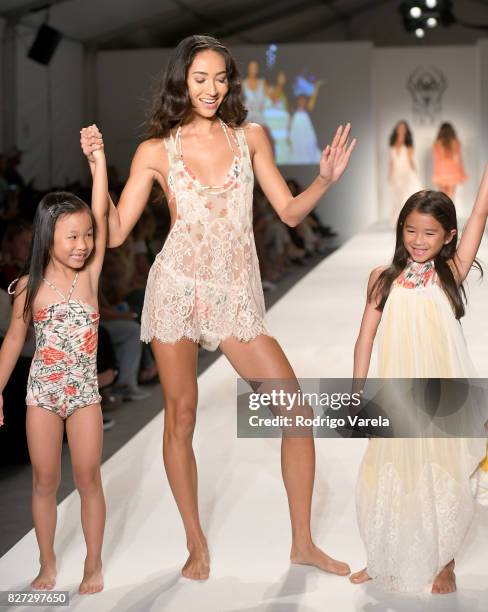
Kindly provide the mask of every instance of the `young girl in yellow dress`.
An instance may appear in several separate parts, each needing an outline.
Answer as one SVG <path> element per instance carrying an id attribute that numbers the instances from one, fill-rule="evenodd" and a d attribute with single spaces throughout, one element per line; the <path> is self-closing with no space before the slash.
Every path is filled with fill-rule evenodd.
<path id="1" fill-rule="evenodd" d="M 487 166 L 473 210 L 457 247 L 457 223 L 454 205 L 448 196 L 441 192 L 424 190 L 411 195 L 401 210 L 397 223 L 395 252 L 391 265 L 373 270 L 369 279 L 366 304 L 354 355 L 354 378 L 367 378 L 374 338 L 379 327 L 379 376 L 390 378 L 426 378 L 471 377 L 474 371 L 466 346 L 459 320 L 464 314 L 463 283 L 474 262 L 483 234 L 488 214 L 488 170 Z M 434 594 L 456 591 L 454 561 L 473 517 L 472 477 L 486 452 L 486 440 L 474 438 L 406 438 L 388 439 L 371 439 L 360 468 L 356 494 L 359 529 L 367 551 L 367 567 L 349 578 L 357 584 L 371 579 L 384 588 L 402 592 L 418 592 L 429 586 Z"/>

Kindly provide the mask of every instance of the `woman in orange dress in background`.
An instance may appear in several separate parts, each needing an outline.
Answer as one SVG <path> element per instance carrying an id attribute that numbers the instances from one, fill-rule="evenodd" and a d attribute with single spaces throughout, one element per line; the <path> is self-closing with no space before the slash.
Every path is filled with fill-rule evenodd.
<path id="1" fill-rule="evenodd" d="M 433 148 L 433 182 L 438 189 L 453 199 L 457 185 L 466 181 L 467 176 L 464 170 L 460 144 L 453 126 L 446 122 L 441 125 L 435 142 Z"/>

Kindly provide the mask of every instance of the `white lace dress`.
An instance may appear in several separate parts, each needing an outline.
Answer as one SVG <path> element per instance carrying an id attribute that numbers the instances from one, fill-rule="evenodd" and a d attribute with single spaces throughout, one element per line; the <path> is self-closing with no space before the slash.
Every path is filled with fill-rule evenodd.
<path id="1" fill-rule="evenodd" d="M 270 335 L 264 320 L 265 308 L 252 224 L 253 176 L 252 164 L 243 129 L 235 129 L 232 144 L 228 128 L 221 123 L 235 157 L 222 186 L 207 186 L 201 184 L 184 162 L 181 147 L 181 129 L 177 131 L 175 137 L 165 139 L 169 162 L 168 185 L 177 210 L 176 220 L 161 251 L 157 256 L 149 272 L 141 321 L 141 339 L 146 342 L 156 339 L 164 343 L 173 343 L 183 338 L 198 342 L 207 350 L 215 350 L 223 339 L 233 336 L 242 341 L 248 341 L 261 334 Z"/>
<path id="2" fill-rule="evenodd" d="M 416 171 L 412 168 L 408 148 L 403 145 L 398 148 L 394 146 L 390 147 L 390 152 L 391 174 L 389 181 L 390 187 L 389 198 L 390 196 L 390 220 L 392 227 L 396 226 L 398 216 L 407 199 L 413 194 L 421 189 L 421 183 Z"/>
<path id="3" fill-rule="evenodd" d="M 470 480 L 486 450 L 486 442 L 482 439 L 448 438 L 371 439 L 359 470 L 356 497 L 359 529 L 367 551 L 367 573 L 384 589 L 405 592 L 418 592 L 430 587 L 438 572 L 457 555 L 473 517 L 474 503 Z M 471 377 L 475 371 L 466 347 L 460 323 L 456 319 L 448 298 L 437 282 L 433 263 L 419 264 L 411 261 L 394 283 L 383 312 L 379 334 L 379 376 L 391 378 L 427 378 Z"/>

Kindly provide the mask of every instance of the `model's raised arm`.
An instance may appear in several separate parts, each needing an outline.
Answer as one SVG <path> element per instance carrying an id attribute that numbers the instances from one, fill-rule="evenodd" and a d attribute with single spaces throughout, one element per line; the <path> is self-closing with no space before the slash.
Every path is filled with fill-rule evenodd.
<path id="1" fill-rule="evenodd" d="M 138 147 L 131 164 L 129 177 L 116 206 L 108 194 L 109 203 L 108 220 L 108 247 L 118 247 L 124 242 L 141 215 L 145 207 L 155 180 L 165 186 L 165 180 L 163 174 L 164 170 L 163 166 L 167 162 L 167 158 L 164 154 L 164 146 L 160 139 L 153 139 L 142 142 Z M 103 141 L 100 132 L 80 141 L 81 145 L 90 165 L 90 169 L 93 175 L 95 168 L 91 156 L 94 151 L 103 146 Z"/>
<path id="2" fill-rule="evenodd" d="M 306 217 L 333 183 L 339 180 L 346 168 L 356 141 L 348 142 L 350 124 L 338 128 L 332 143 L 323 150 L 320 161 L 319 175 L 299 196 L 293 197 L 275 163 L 270 141 L 263 128 L 257 124 L 248 124 L 247 131 L 253 162 L 254 171 L 264 193 L 282 221 L 290 226 L 296 226 Z"/>

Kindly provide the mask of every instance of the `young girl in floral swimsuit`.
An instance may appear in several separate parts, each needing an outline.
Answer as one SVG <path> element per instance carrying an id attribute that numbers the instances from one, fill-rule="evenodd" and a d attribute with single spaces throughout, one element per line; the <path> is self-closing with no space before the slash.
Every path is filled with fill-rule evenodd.
<path id="1" fill-rule="evenodd" d="M 40 572 L 31 585 L 38 589 L 53 589 L 56 581 L 56 559 L 53 546 L 56 523 L 56 493 L 60 478 L 60 457 L 65 423 L 70 450 L 75 483 L 81 498 L 81 515 L 87 550 L 83 578 L 78 591 L 83 594 L 97 592 L 103 589 L 101 551 L 105 520 L 105 504 L 100 475 L 100 464 L 102 444 L 102 419 L 97 382 L 96 357 L 98 324 L 97 287 L 105 250 L 107 233 L 107 172 L 103 149 L 92 153 L 95 166 L 91 208 L 72 193 L 58 192 L 47 194 L 38 205 L 34 222 L 30 260 L 23 275 L 8 288 L 14 295 L 11 322 L 0 351 L 0 392 L 4 389 L 20 354 L 31 319 L 36 333 L 36 351 L 31 365 L 26 399 L 27 409 L 26 429 L 33 474 L 33 492 L 32 507 L 34 524 L 40 551 Z M 3 425 L 3 399 L 0 393 L 0 425 Z M 97 128 L 92 126 L 81 131 L 83 135 Z"/>

